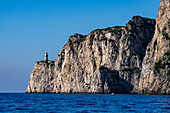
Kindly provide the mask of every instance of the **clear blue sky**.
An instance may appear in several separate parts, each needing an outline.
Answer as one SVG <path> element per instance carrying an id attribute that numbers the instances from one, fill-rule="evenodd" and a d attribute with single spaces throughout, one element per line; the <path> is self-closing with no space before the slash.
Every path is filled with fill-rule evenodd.
<path id="1" fill-rule="evenodd" d="M 34 66 L 35 62 L 43 59 L 45 51 L 48 51 L 50 60 L 55 60 L 57 56 L 61 49 L 67 41 L 70 35 L 75 34 L 73 33 L 87 34 L 93 30 L 99 28 L 104 28 L 119 25 L 124 26 L 133 16 L 138 15 L 151 18 L 156 18 L 159 4 L 160 0 L 0 0 L 0 92 L 25 92 L 27 86 L 29 81 L 30 74 Z"/>

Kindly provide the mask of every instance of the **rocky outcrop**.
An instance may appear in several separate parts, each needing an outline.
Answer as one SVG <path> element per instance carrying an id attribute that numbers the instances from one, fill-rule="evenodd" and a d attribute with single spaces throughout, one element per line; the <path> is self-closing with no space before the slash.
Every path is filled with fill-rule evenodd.
<path id="1" fill-rule="evenodd" d="M 30 77 L 30 81 L 26 92 L 29 93 L 41 93 L 50 92 L 54 90 L 54 70 L 55 64 L 54 66 L 54 61 L 47 61 L 49 62 L 42 61 L 38 61 L 40 62 L 36 62 L 34 67 L 31 73 Z"/>
<path id="2" fill-rule="evenodd" d="M 26 92 L 31 93 L 147 93 L 151 90 L 147 90 L 148 86 L 152 86 L 155 91 L 164 90 L 167 95 L 167 88 L 166 88 L 169 84 L 168 78 L 166 75 L 165 79 L 159 79 L 161 75 L 165 73 L 169 73 L 167 65 L 163 69 L 158 66 L 159 70 L 153 70 L 154 64 L 161 59 L 169 59 L 168 51 L 164 52 L 165 56 L 157 55 L 155 57 L 155 54 L 159 53 L 157 48 L 160 46 L 160 48 L 167 47 L 166 49 L 167 51 L 169 47 L 169 34 L 169 30 L 168 26 L 160 29 L 162 16 L 160 20 L 158 15 L 157 21 L 159 21 L 156 27 L 156 33 L 155 28 L 156 21 L 153 19 L 146 18 L 138 16 L 134 16 L 125 26 L 119 26 L 111 27 L 104 29 L 97 29 L 93 31 L 87 35 L 75 34 L 69 37 L 67 44 L 63 47 L 61 51 L 58 55 L 56 61 L 51 61 L 45 62 L 41 61 L 36 63 L 34 68 L 31 74 L 29 84 Z M 152 85 L 152 82 L 148 83 L 146 76 L 150 78 L 150 72 L 159 73 L 159 75 L 155 74 L 159 78 L 155 80 L 161 80 L 155 83 L 155 86 Z M 160 90 L 160 86 L 157 90 L 156 88 L 159 82 L 159 85 L 163 84 L 165 88 Z M 158 38 L 165 36 L 164 42 Z M 158 41 L 155 45 L 154 41 L 155 37 Z M 149 73 L 146 68 L 146 67 L 150 67 Z M 162 35 L 159 33 L 164 29 L 164 31 Z M 162 49 L 161 52 L 166 50 L 164 49 Z M 166 0 L 162 0 L 163 3 Z M 161 11 L 165 13 L 167 11 Z M 160 32 L 157 32 L 159 28 Z M 156 46 L 156 48 L 151 48 Z M 157 58 L 153 60 L 153 58 Z"/>
<path id="3" fill-rule="evenodd" d="M 151 42 L 148 46 L 147 48 L 146 55 L 144 58 L 144 60 L 142 66 L 142 74 L 140 78 L 140 82 L 139 87 L 140 93 L 151 94 L 170 94 L 170 83 L 169 85 L 170 77 L 169 79 L 170 75 L 170 1 L 168 0 L 162 0 L 159 7 L 158 14 L 156 21 L 156 28 L 154 36 Z"/>

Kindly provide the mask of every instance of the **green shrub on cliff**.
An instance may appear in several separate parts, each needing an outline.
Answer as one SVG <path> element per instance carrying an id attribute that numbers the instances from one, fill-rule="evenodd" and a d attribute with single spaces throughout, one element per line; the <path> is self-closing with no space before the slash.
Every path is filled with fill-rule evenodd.
<path id="1" fill-rule="evenodd" d="M 170 65 L 170 51 L 167 51 L 163 56 L 163 57 L 159 59 L 159 61 L 155 63 L 154 67 L 154 71 L 155 70 L 159 73 L 161 69 L 165 69 L 166 66 Z M 167 74 L 169 77 L 170 73 L 169 70 Z"/>
<path id="2" fill-rule="evenodd" d="M 167 35 L 169 34 L 163 31 L 162 34 L 165 39 L 170 40 L 170 37 Z"/>
<path id="3" fill-rule="evenodd" d="M 129 68 L 124 68 L 119 71 L 126 72 L 131 71 L 135 73 L 140 73 L 142 71 L 137 67 L 127 67 Z"/>
<path id="4" fill-rule="evenodd" d="M 106 37 L 102 37 L 100 40 L 100 41 L 107 40 L 107 38 Z"/>

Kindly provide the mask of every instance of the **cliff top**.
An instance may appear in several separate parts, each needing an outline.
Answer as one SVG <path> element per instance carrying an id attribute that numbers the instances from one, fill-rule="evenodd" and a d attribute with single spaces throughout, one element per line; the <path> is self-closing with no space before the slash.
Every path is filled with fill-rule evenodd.
<path id="1" fill-rule="evenodd" d="M 84 41 L 85 39 L 86 41 L 86 37 L 90 35 L 97 34 L 104 34 L 104 32 L 111 32 L 116 35 L 120 35 L 121 31 L 126 28 L 127 29 L 132 29 L 138 27 L 142 27 L 150 25 L 155 25 L 156 21 L 155 19 L 146 18 L 146 17 L 137 16 L 133 16 L 131 20 L 125 25 L 127 26 L 116 26 L 100 29 L 96 29 L 91 32 L 87 35 L 84 35 L 76 33 L 70 36 L 68 40 L 67 44 L 71 44 L 71 45 L 76 43 L 80 43 Z"/>
<path id="2" fill-rule="evenodd" d="M 49 64 L 53 64 L 55 61 L 48 60 L 48 62 L 43 60 L 41 61 L 37 61 L 36 64 L 43 64 L 48 63 Z"/>

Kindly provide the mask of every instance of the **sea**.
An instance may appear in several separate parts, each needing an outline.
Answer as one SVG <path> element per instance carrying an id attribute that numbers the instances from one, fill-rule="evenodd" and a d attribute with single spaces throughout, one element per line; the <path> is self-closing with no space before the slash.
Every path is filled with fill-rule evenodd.
<path id="1" fill-rule="evenodd" d="M 17 93 L 0 93 L 0 112 L 23 113 L 32 113 L 36 112 L 47 113 L 57 113 L 55 112 L 64 113 L 125 113 L 129 112 L 134 113 L 148 113 L 146 112 L 155 113 L 170 113 L 170 95 L 150 95 L 128 94 L 37 94 Z"/>

